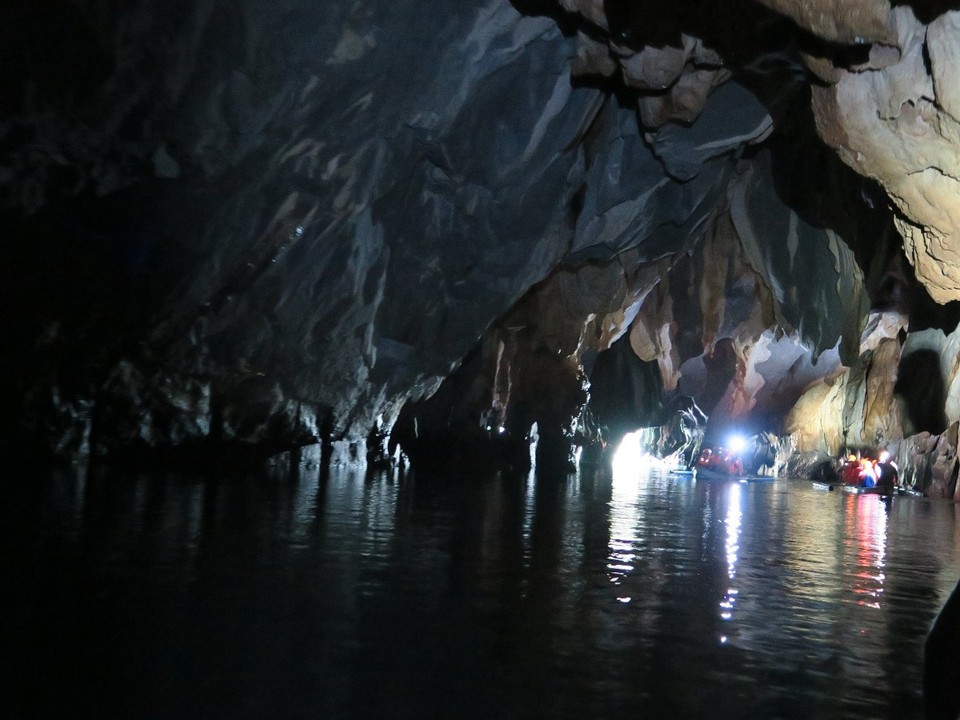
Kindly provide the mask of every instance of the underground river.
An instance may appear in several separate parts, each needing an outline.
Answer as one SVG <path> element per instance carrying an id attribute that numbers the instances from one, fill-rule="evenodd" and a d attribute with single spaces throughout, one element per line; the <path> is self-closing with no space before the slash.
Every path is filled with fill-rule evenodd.
<path id="1" fill-rule="evenodd" d="M 892 718 L 922 718 L 921 663 L 924 635 L 960 575 L 960 507 L 945 502 L 903 496 L 890 502 L 817 490 L 810 482 L 782 479 L 759 483 L 707 482 L 639 468 L 587 469 L 567 478 L 449 473 L 364 474 L 305 465 L 254 472 L 226 471 L 204 476 L 72 469 L 8 482 L 0 554 L 5 609 L 0 640 L 0 717 L 231 718 L 666 718 Z"/>

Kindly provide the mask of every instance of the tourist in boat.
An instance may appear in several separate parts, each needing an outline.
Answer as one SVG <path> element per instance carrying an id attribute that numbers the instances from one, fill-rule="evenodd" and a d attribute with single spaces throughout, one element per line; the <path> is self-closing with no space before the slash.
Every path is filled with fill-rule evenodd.
<path id="1" fill-rule="evenodd" d="M 743 463 L 741 457 L 730 454 L 727 458 L 726 461 L 727 472 L 735 475 L 743 475 Z"/>
<path id="2" fill-rule="evenodd" d="M 727 461 L 727 451 L 721 445 L 712 454 L 706 467 L 711 470 L 722 472 L 729 472 Z"/>
<path id="3" fill-rule="evenodd" d="M 744 466 L 742 458 L 731 451 L 732 450 L 721 447 L 715 449 L 709 448 L 705 448 L 701 453 L 696 463 L 698 467 L 720 473 L 742 475 Z"/>
<path id="4" fill-rule="evenodd" d="M 709 467 L 712 458 L 713 452 L 711 448 L 704 448 L 701 452 L 696 463 L 698 467 Z"/>
<path id="5" fill-rule="evenodd" d="M 891 460 L 889 451 L 883 451 L 880 456 L 876 465 L 876 474 L 877 478 L 876 485 L 879 491 L 883 494 L 892 494 L 898 482 L 898 469 L 895 463 Z"/>
<path id="6" fill-rule="evenodd" d="M 848 455 L 840 471 L 841 483 L 849 485 L 863 485 L 863 469 L 860 462 L 854 453 Z"/>
<path id="7" fill-rule="evenodd" d="M 860 461 L 862 476 L 862 485 L 865 487 L 871 488 L 875 486 L 877 481 L 877 472 L 874 459 L 863 457 Z"/>

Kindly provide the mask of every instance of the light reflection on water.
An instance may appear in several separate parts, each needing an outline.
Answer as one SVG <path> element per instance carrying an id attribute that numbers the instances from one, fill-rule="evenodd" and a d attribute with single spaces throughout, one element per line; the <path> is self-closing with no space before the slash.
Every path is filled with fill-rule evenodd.
<path id="1" fill-rule="evenodd" d="M 720 617 L 724 620 L 732 620 L 734 607 L 739 591 L 735 586 L 737 559 L 742 514 L 741 509 L 741 483 L 728 483 L 727 512 L 724 522 L 726 527 L 726 542 L 725 546 L 727 565 L 728 588 L 720 603 Z M 726 644 L 729 640 L 729 636 L 725 631 L 720 636 L 720 642 Z"/>
<path id="2" fill-rule="evenodd" d="M 310 465 L 218 478 L 69 472 L 25 486 L 3 506 L 3 527 L 11 540 L 0 551 L 8 605 L 0 637 L 0 717 L 38 717 L 81 706 L 89 716 L 207 718 L 401 718 L 438 717 L 555 718 L 920 718 L 920 655 L 924 633 L 960 574 L 955 505 L 903 497 L 886 506 L 879 498 L 820 492 L 800 480 L 750 483 L 700 481 L 651 471 L 587 471 L 564 479 L 522 475 L 398 476 L 334 470 L 328 478 Z"/>

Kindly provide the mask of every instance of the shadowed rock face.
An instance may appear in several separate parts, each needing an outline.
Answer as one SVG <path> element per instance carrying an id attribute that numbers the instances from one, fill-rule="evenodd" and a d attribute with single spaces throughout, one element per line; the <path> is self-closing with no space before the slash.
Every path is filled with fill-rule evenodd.
<path id="1" fill-rule="evenodd" d="M 905 227 L 948 238 L 950 226 L 912 214 L 881 163 L 898 146 L 863 146 L 864 161 L 851 162 L 847 84 L 896 70 L 921 25 L 935 29 L 953 14 L 928 16 L 873 3 L 434 2 L 428 15 L 420 4 L 378 1 L 320 8 L 314 2 L 127 4 L 122 11 L 92 0 L 61 13 L 16 0 L 1 34 L 10 71 L 0 84 L 2 391 L 10 446 L 41 448 L 58 456 L 239 445 L 267 453 L 320 441 L 331 460 L 386 453 L 385 440 L 406 406 L 397 436 L 410 446 L 499 429 L 521 454 L 532 425 L 566 454 L 585 416 L 607 428 L 666 421 L 671 409 L 709 398 L 717 422 L 778 427 L 806 385 L 858 363 L 862 327 L 870 302 L 901 306 L 916 284 L 901 266 L 890 213 L 880 187 L 890 192 Z M 639 374 L 597 371 L 596 397 L 627 394 L 628 404 L 590 407 L 591 376 L 612 346 L 637 358 Z M 951 40 L 944 32 L 925 36 L 938 61 L 927 69 L 935 91 Z M 724 385 L 702 387 L 718 346 L 730 351 Z M 922 256 L 932 245 L 907 234 L 907 258 L 932 289 Z M 734 11 L 750 12 L 758 21 L 745 26 Z"/>
<path id="2" fill-rule="evenodd" d="M 32 352 L 40 337 L 49 337 L 49 376 L 35 379 L 35 366 L 21 368 L 30 389 L 21 414 L 57 438 L 72 421 L 75 446 L 86 433 L 104 450 L 139 442 L 152 447 L 210 438 L 258 443 L 317 440 L 324 426 L 332 437 L 363 438 L 381 415 L 389 423 L 407 395 L 432 391 L 490 323 L 564 255 L 572 237 L 571 204 L 579 188 L 585 159 L 577 141 L 603 104 L 602 92 L 570 86 L 569 44 L 552 20 L 523 17 L 506 3 L 440 5 L 429 23 L 413 3 L 326 11 L 296 1 L 280 7 L 211 5 L 158 16 L 144 3 L 88 29 L 88 43 L 113 60 L 83 95 L 68 98 L 24 84 L 19 114 L 4 122 L 7 137 L 20 133 L 21 142 L 6 145 L 4 207 L 19 224 L 20 242 L 5 247 L 17 272 L 33 275 L 9 305 L 55 305 L 22 321 L 20 343 Z M 45 242 L 55 256 L 63 245 L 92 245 L 79 271 L 111 287 L 77 318 L 62 319 L 76 301 L 36 267 Z M 78 366 L 80 387 L 51 396 L 64 365 Z M 114 304 L 135 317 L 123 338 L 112 334 Z M 83 357 L 91 323 L 103 357 Z M 39 52 L 24 71 L 57 61 Z M 56 171 L 62 163 L 74 174 L 62 181 Z"/>

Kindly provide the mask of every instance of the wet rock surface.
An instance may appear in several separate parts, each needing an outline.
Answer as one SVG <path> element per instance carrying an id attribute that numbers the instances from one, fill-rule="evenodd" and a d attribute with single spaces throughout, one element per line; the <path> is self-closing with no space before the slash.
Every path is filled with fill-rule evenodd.
<path id="1" fill-rule="evenodd" d="M 866 146 L 843 126 L 859 117 L 842 104 L 856 84 L 904 76 L 897 92 L 909 97 L 919 32 L 934 62 L 924 76 L 947 114 L 952 12 L 929 17 L 879 3 L 801 5 L 784 2 L 686 6 L 583 1 L 439 3 L 427 17 L 415 3 L 370 3 L 323 9 L 297 0 L 282 5 L 206 3 L 159 12 L 142 2 L 116 12 L 90 1 L 61 16 L 19 0 L 3 38 L 15 70 L 0 86 L 0 212 L 6 233 L 0 251 L 0 304 L 4 325 L 4 443 L 68 457 L 221 445 L 265 452 L 320 443 L 329 463 L 390 459 L 400 438 L 443 447 L 451 433 L 489 454 L 523 458 L 533 435 L 565 463 L 578 439 L 604 425 L 610 439 L 636 422 L 663 424 L 691 399 L 721 423 L 777 428 L 811 382 L 827 388 L 847 366 L 841 424 L 808 439 L 826 450 L 833 432 L 898 438 L 897 396 L 915 396 L 898 374 L 913 346 L 893 337 L 861 354 L 861 332 L 870 304 L 900 307 L 916 284 L 899 250 L 884 190 L 920 235 L 905 231 L 907 258 L 937 300 L 951 297 L 932 287 L 924 254 L 935 234 L 949 248 L 950 220 L 925 219 L 884 174 L 900 144 Z M 938 143 L 953 131 L 917 105 L 916 127 L 936 124 Z M 956 419 L 952 373 L 944 377 L 944 419 Z M 828 54 L 832 70 L 826 87 L 811 73 Z M 748 28 L 735 20 L 735 8 L 749 8 L 758 21 Z M 938 353 L 947 358 L 951 325 L 941 323 Z M 837 49 L 871 44 L 866 59 Z"/>

